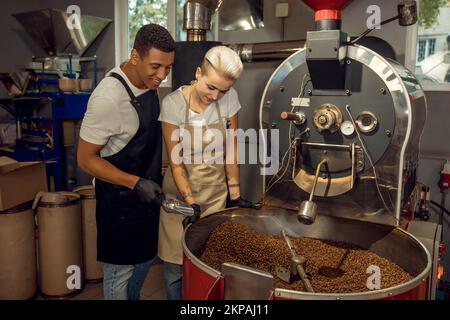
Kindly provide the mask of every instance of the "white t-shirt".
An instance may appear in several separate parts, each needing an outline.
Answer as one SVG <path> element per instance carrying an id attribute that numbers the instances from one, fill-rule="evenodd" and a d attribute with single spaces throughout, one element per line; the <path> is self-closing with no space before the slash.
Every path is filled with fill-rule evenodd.
<path id="1" fill-rule="evenodd" d="M 186 107 L 187 103 L 182 94 L 182 87 L 181 87 L 168 95 L 163 99 L 159 118 L 158 121 L 169 123 L 184 129 Z M 226 128 L 227 120 L 236 114 L 241 108 L 237 93 L 234 88 L 231 88 L 222 98 L 218 100 L 218 103 L 224 127 Z M 197 113 L 189 109 L 189 123 L 198 126 L 214 124 L 218 122 L 218 114 L 215 109 L 216 103 L 214 102 L 207 107 L 202 113 Z"/>
<path id="2" fill-rule="evenodd" d="M 130 102 L 130 97 L 121 82 L 115 78 L 106 76 L 98 85 L 92 94 L 88 102 L 87 110 L 84 116 L 80 131 L 80 137 L 84 140 L 91 143 L 104 146 L 99 153 L 101 157 L 111 156 L 124 148 L 137 132 L 139 125 L 139 119 L 136 111 Z M 120 67 L 116 67 L 107 73 L 113 72 L 117 73 L 123 77 L 136 97 L 146 93 L 149 89 L 139 89 L 132 84 Z"/>

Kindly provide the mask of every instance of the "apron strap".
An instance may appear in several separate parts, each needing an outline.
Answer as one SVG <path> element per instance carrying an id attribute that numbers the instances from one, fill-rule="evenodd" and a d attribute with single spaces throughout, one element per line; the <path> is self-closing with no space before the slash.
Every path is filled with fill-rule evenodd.
<path id="1" fill-rule="evenodd" d="M 226 130 L 224 125 L 223 125 L 219 104 L 216 100 L 215 104 L 215 108 L 218 118 L 219 123 L 221 128 L 222 134 L 226 133 Z M 185 117 L 185 127 L 187 123 L 188 125 L 189 119 L 190 102 L 189 100 L 187 104 L 186 102 Z"/>
<path id="2" fill-rule="evenodd" d="M 222 134 L 226 133 L 226 129 L 223 124 L 220 110 L 219 104 L 216 100 L 215 105 L 218 117 L 218 121 L 219 120 L 222 131 Z"/>
<path id="3" fill-rule="evenodd" d="M 131 89 L 128 85 L 123 77 L 117 73 L 113 72 L 112 72 L 108 75 L 111 77 L 115 78 L 120 81 L 126 90 L 130 98 L 130 103 L 136 108 L 142 107 L 141 106 L 141 104 L 134 94 Z"/>

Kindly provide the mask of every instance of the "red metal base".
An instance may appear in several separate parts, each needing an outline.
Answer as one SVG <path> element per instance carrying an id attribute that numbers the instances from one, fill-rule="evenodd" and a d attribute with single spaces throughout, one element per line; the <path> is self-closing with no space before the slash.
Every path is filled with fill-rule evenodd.
<path id="1" fill-rule="evenodd" d="M 224 300 L 224 281 L 222 277 L 215 277 L 202 270 L 189 259 L 185 257 L 183 267 L 183 300 Z M 385 300 L 427 300 L 428 284 L 427 286 L 428 281 L 423 281 L 420 285 L 408 291 L 395 296 L 385 298 Z M 286 300 L 274 297 L 273 300 Z"/>

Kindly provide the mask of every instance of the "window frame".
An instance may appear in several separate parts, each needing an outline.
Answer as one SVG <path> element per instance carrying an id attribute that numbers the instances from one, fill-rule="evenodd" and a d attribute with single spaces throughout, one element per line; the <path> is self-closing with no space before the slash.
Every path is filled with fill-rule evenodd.
<path id="1" fill-rule="evenodd" d="M 418 33 L 419 23 L 418 22 L 413 26 L 407 27 L 406 37 L 405 54 L 405 66 L 415 75 L 415 70 L 417 55 L 417 47 Z M 424 91 L 450 91 L 450 83 L 439 83 L 423 82 L 419 81 Z M 419 4 L 420 0 L 417 0 L 417 7 L 419 11 Z"/>

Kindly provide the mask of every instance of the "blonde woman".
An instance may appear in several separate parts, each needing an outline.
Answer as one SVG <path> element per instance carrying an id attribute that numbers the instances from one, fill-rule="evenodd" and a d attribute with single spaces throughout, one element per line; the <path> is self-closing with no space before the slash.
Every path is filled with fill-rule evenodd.
<path id="1" fill-rule="evenodd" d="M 159 233 L 158 255 L 164 262 L 164 281 L 168 299 L 182 299 L 182 236 L 184 227 L 200 218 L 225 208 L 227 196 L 229 191 L 232 206 L 258 208 L 255 204 L 241 198 L 240 189 L 239 168 L 237 162 L 237 145 L 235 139 L 226 143 L 234 142 L 234 151 L 232 161 L 225 161 L 226 145 L 222 148 L 211 148 L 211 143 L 224 146 L 225 141 L 216 141 L 226 137 L 226 129 L 237 129 L 238 121 L 238 113 L 241 108 L 236 90 L 231 87 L 243 71 L 243 65 L 238 55 L 226 46 L 215 46 L 207 52 L 200 67 L 196 68 L 195 79 L 190 86 L 182 86 L 164 98 L 159 119 L 161 121 L 164 140 L 170 163 L 163 182 L 163 191 L 167 198 L 175 198 L 183 201 L 192 206 L 195 212 L 194 216 L 183 220 L 183 216 L 168 213 L 161 209 Z M 181 153 L 176 149 L 181 139 L 191 139 L 190 147 L 184 147 Z M 212 149 L 210 158 L 205 157 L 206 151 Z"/>

